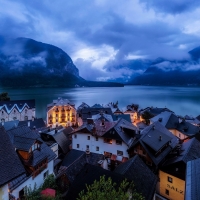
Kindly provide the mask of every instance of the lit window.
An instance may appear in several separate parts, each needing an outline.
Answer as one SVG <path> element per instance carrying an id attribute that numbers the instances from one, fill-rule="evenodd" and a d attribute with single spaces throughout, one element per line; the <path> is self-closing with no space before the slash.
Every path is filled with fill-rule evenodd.
<path id="1" fill-rule="evenodd" d="M 169 190 L 166 189 L 165 192 L 166 195 L 169 195 Z"/>
<path id="2" fill-rule="evenodd" d="M 123 156 L 123 151 L 121 151 L 117 150 L 117 155 L 119 156 Z"/>
<path id="3" fill-rule="evenodd" d="M 112 139 L 104 138 L 104 143 L 107 143 L 112 144 Z"/>
<path id="4" fill-rule="evenodd" d="M 79 146 L 81 145 L 77 144 L 77 148 L 81 147 Z"/>
<path id="5" fill-rule="evenodd" d="M 99 151 L 99 147 L 97 145 L 96 150 L 97 151 Z"/>
<path id="6" fill-rule="evenodd" d="M 116 140 L 116 144 L 118 145 L 122 145 L 122 141 L 118 140 Z"/>
<path id="7" fill-rule="evenodd" d="M 174 180 L 170 177 L 168 177 L 168 182 L 172 183 L 173 181 Z"/>
<path id="8" fill-rule="evenodd" d="M 74 138 L 77 138 L 77 135 L 75 133 Z"/>
<path id="9" fill-rule="evenodd" d="M 87 139 L 90 140 L 90 136 L 87 136 Z"/>

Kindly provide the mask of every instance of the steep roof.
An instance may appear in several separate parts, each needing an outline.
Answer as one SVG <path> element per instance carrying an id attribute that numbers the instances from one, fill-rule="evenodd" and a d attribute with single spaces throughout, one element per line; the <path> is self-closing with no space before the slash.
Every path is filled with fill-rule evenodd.
<path id="1" fill-rule="evenodd" d="M 99 104 L 93 104 L 95 105 L 91 106 L 91 108 L 102 108 L 104 107 Z"/>
<path id="2" fill-rule="evenodd" d="M 71 102 L 67 99 L 63 99 L 59 97 L 57 100 L 53 100 L 53 102 L 47 105 L 47 107 L 48 111 L 51 107 L 56 106 L 62 106 L 69 105 L 73 107 L 75 106 L 75 104 Z"/>
<path id="3" fill-rule="evenodd" d="M 56 157 L 56 155 L 43 141 L 39 136 L 39 134 L 35 131 L 31 130 L 29 127 L 25 126 L 19 126 L 21 127 L 17 127 L 8 131 L 7 132 L 7 133 L 9 136 L 12 143 L 16 149 L 18 148 L 21 150 L 28 150 L 31 146 L 32 142 L 37 141 L 41 144 L 40 149 L 41 150 L 35 150 L 34 149 L 32 158 L 29 162 L 29 165 L 34 166 L 39 162 L 40 162 L 41 159 L 48 158 L 48 162 L 52 160 Z"/>
<path id="4" fill-rule="evenodd" d="M 165 111 L 173 112 L 167 108 L 162 108 L 152 107 L 148 107 L 144 109 L 142 109 L 138 112 L 142 113 L 146 112 L 144 111 L 148 112 L 153 116 L 155 116 Z"/>
<path id="5" fill-rule="evenodd" d="M 177 116 L 171 112 L 167 111 L 165 111 L 161 113 L 150 119 L 151 122 L 155 122 L 158 121 L 164 126 L 168 129 L 176 129 L 177 125 L 179 124 L 179 120 Z"/>
<path id="6" fill-rule="evenodd" d="M 190 136 L 192 136 L 198 134 L 200 132 L 200 128 L 199 127 L 192 124 L 184 120 L 182 122 L 178 124 L 177 129 L 179 131 L 185 135 Z"/>
<path id="7" fill-rule="evenodd" d="M 104 169 L 100 167 L 88 164 L 85 164 L 81 171 L 79 173 L 76 177 L 73 183 L 70 187 L 68 192 L 66 196 L 66 199 L 74 200 L 78 198 L 78 194 L 83 190 L 86 190 L 86 185 L 90 185 L 94 183 L 95 179 L 97 181 L 99 181 L 101 176 L 105 176 L 105 177 L 107 180 L 110 176 L 112 180 L 112 181 L 118 184 L 116 185 L 119 185 L 125 178 L 121 175 Z"/>
<path id="8" fill-rule="evenodd" d="M 95 115 L 92 115 L 92 119 L 96 120 L 101 119 L 99 120 L 106 119 L 104 120 L 108 121 L 112 122 L 113 120 L 113 119 L 112 115 L 110 115 L 103 113 L 99 113 Z"/>
<path id="9" fill-rule="evenodd" d="M 142 135 L 140 139 L 139 140 L 140 144 L 143 146 L 147 153 L 150 157 L 156 166 L 157 165 L 171 152 L 171 151 L 178 143 L 178 139 L 169 131 L 159 122 L 156 122 L 151 125 L 147 127 L 142 131 Z M 164 149 L 159 153 L 157 152 L 161 149 Z M 161 139 L 160 141 L 160 137 L 161 135 Z M 155 154 L 158 153 L 157 155 Z"/>
<path id="10" fill-rule="evenodd" d="M 22 100 L 6 101 L 0 101 L 0 110 L 2 110 L 2 109 L 6 111 L 8 114 L 11 113 L 11 112 L 14 108 L 18 110 L 20 112 L 22 112 L 23 111 L 25 107 L 31 108 L 35 108 L 35 100 L 33 99 L 31 100 Z"/>
<path id="11" fill-rule="evenodd" d="M 81 114 L 81 117 L 84 122 L 87 121 L 87 118 L 91 118 L 93 116 L 91 115 L 95 115 L 98 114 L 102 112 L 106 114 L 112 115 L 112 111 L 111 108 L 93 108 L 89 107 L 91 108 L 83 108 L 82 111 L 81 109 L 79 113 Z"/>
<path id="12" fill-rule="evenodd" d="M 121 164 L 113 171 L 120 174 L 124 176 L 128 179 L 132 179 L 136 189 L 136 190 L 144 196 L 146 200 L 151 200 L 154 194 L 157 181 L 157 177 L 156 176 L 146 165 L 139 157 L 138 155 L 135 156 L 124 163 Z"/>
<path id="13" fill-rule="evenodd" d="M 0 127 L 0 136 L 1 140 L 0 145 L 0 178 L 0 187 L 5 184 L 6 184 L 19 176 L 25 173 L 25 170 L 11 142 L 9 137 L 6 133 L 4 128 L 2 127 Z"/>
<path id="14" fill-rule="evenodd" d="M 186 164 L 187 162 L 195 159 L 200 158 L 200 150 L 199 152 L 200 146 L 200 142 L 195 138 L 193 138 L 187 141 L 186 141 L 182 144 L 178 154 L 177 154 L 170 158 L 165 161 L 164 166 L 166 166 L 182 161 Z"/>
<path id="15" fill-rule="evenodd" d="M 13 121 L 9 121 L 2 123 L 0 123 L 0 127 L 4 127 L 4 128 L 6 131 L 18 126 L 19 120 L 15 120 Z"/>
<path id="16" fill-rule="evenodd" d="M 41 118 L 37 118 L 33 120 L 21 121 L 19 121 L 18 126 L 26 125 L 27 126 L 31 129 L 35 128 L 38 129 L 45 127 L 46 127 L 44 120 Z"/>
<path id="17" fill-rule="evenodd" d="M 125 121 L 131 122 L 131 119 L 129 114 L 121 114 L 119 115 L 112 115 L 113 119 L 113 121 L 116 121 L 121 118 L 127 120 Z"/>
<path id="18" fill-rule="evenodd" d="M 68 178 L 71 184 L 73 182 L 76 176 L 82 169 L 86 163 L 88 163 L 94 165 L 99 165 L 98 163 L 99 161 L 104 159 L 104 155 L 90 152 L 90 154 L 88 155 L 83 151 L 76 150 L 72 149 L 65 157 L 61 165 L 58 176 L 65 174 Z"/>

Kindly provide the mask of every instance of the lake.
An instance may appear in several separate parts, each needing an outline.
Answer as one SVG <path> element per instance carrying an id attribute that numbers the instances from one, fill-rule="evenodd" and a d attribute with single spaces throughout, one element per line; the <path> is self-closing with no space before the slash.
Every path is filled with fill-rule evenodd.
<path id="1" fill-rule="evenodd" d="M 0 88 L 0 92 L 8 92 L 11 100 L 30 99 L 36 99 L 36 115 L 38 118 L 41 117 L 46 118 L 46 105 L 59 97 L 68 99 L 74 103 L 77 107 L 83 102 L 84 102 L 91 106 L 97 103 L 105 105 L 110 102 L 114 102 L 118 101 L 119 109 L 125 110 L 126 105 L 133 103 L 139 104 L 140 108 L 144 108 L 148 106 L 161 107 L 166 107 L 172 110 L 177 114 L 183 116 L 187 114 L 195 117 L 200 114 L 200 88 L 196 87 L 174 87 L 152 86 L 127 86 L 123 87 L 112 87 L 72 88 L 40 88 L 18 89 L 6 89 Z"/>

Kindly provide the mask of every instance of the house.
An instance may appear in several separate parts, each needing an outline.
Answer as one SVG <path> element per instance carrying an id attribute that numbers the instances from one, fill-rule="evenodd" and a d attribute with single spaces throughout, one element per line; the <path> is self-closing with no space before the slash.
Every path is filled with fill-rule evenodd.
<path id="1" fill-rule="evenodd" d="M 154 117 L 150 119 L 150 122 L 151 124 L 157 121 L 161 123 L 164 126 L 177 137 L 182 140 L 193 137 L 197 134 L 198 134 L 200 130 L 199 127 L 192 124 L 188 122 L 184 119 L 181 119 L 173 113 L 168 111 L 165 111 Z"/>
<path id="2" fill-rule="evenodd" d="M 26 171 L 27 172 L 9 182 L 9 190 L 12 195 L 16 198 L 22 198 L 24 195 L 25 189 L 29 185 L 33 190 L 35 183 L 39 187 L 43 182 L 47 175 L 53 174 L 54 166 L 54 160 L 56 157 L 55 153 L 47 146 L 39 136 L 37 132 L 32 130 L 26 126 L 22 126 L 6 131 L 13 145 Z"/>
<path id="3" fill-rule="evenodd" d="M 105 176 L 106 180 L 110 177 L 115 184 L 116 182 L 116 187 L 118 187 L 125 179 L 125 177 L 120 174 L 116 173 L 106 170 L 101 167 L 93 165 L 86 163 L 84 166 L 75 178 L 72 185 L 70 186 L 66 196 L 65 199 L 75 200 L 79 197 L 79 193 L 82 191 L 86 191 L 86 185 L 90 185 L 94 183 L 95 179 L 97 181 L 99 181 L 101 176 Z"/>
<path id="4" fill-rule="evenodd" d="M 76 126 L 77 122 L 77 115 L 75 105 L 76 104 L 72 103 L 67 99 L 58 98 L 57 100 L 53 100 L 53 102 L 52 103 L 47 105 L 47 126 L 50 126 L 55 127 L 60 125 L 65 126 Z"/>
<path id="5" fill-rule="evenodd" d="M 138 114 L 136 110 L 130 105 L 128 105 L 126 111 L 125 110 L 124 114 L 129 115 L 130 115 L 131 120 L 132 124 L 136 123 L 134 122 L 137 121 L 138 117 Z"/>
<path id="6" fill-rule="evenodd" d="M 111 108 L 97 107 L 89 107 L 91 108 L 85 107 L 87 108 L 84 108 L 80 110 L 78 110 L 78 116 L 82 119 L 82 123 L 83 123 L 87 122 L 87 118 L 92 118 L 93 115 L 98 115 L 96 114 L 104 113 L 110 115 L 112 115 L 113 114 Z"/>
<path id="7" fill-rule="evenodd" d="M 88 122 L 73 132 L 72 133 L 72 149 L 75 149 L 84 151 L 88 149 L 90 152 L 102 154 L 110 160 L 114 162 L 119 162 L 119 163 L 123 162 L 127 160 L 129 156 L 127 150 L 132 143 L 133 139 L 136 134 L 137 128 L 130 123 L 123 119 L 119 119 L 118 121 L 112 122 L 102 120 L 98 120 L 88 119 Z"/>
<path id="8" fill-rule="evenodd" d="M 140 119 L 140 121 L 143 121 L 144 120 L 142 116 L 144 115 L 142 114 L 148 114 L 149 118 L 151 118 L 156 116 L 161 113 L 165 111 L 171 112 L 173 113 L 172 111 L 167 108 L 163 108 L 151 107 L 147 107 L 147 108 L 139 110 L 138 115 L 139 113 Z"/>
<path id="9" fill-rule="evenodd" d="M 104 158 L 105 157 L 101 154 L 91 153 L 93 152 L 88 153 L 84 151 L 80 151 L 78 150 L 72 149 L 65 157 L 62 162 L 59 171 L 58 169 L 57 181 L 61 190 L 65 191 L 67 187 L 68 187 L 73 184 L 73 182 L 78 173 L 80 172 L 86 163 L 88 163 L 92 165 L 101 166 L 103 162 Z"/>
<path id="10" fill-rule="evenodd" d="M 33 116 L 34 118 L 35 116 L 35 100 L 15 100 L 13 101 L 1 101 L 0 104 L 0 121 L 3 122 L 11 121 L 16 120 L 22 121 L 31 120 Z"/>
<path id="11" fill-rule="evenodd" d="M 187 200 L 200 199 L 199 181 L 200 179 L 200 158 L 190 161 L 187 162 L 186 179 L 185 186 L 186 184 L 185 195 L 185 200 Z"/>
<path id="12" fill-rule="evenodd" d="M 156 186 L 157 182 L 157 177 L 140 158 L 138 155 L 135 155 L 134 157 L 116 167 L 117 168 L 113 171 L 116 173 L 118 173 L 122 175 L 126 178 L 133 181 L 134 185 L 136 190 L 144 196 L 146 200 L 152 200 L 155 193 Z"/>
<path id="13" fill-rule="evenodd" d="M 22 126 L 25 125 L 29 127 L 29 128 L 33 130 L 34 129 L 39 130 L 37 131 L 41 130 L 41 129 L 46 127 L 46 125 L 43 119 L 41 118 L 32 118 L 32 120 L 22 121 L 21 120 L 18 124 L 18 126 Z"/>
<path id="14" fill-rule="evenodd" d="M 193 160 L 200 158 L 200 153 L 199 149 L 200 147 L 200 143 L 197 139 L 193 138 L 184 142 L 180 145 L 175 148 L 168 156 L 166 160 L 163 164 L 159 171 L 159 180 L 158 189 L 157 193 L 163 197 L 169 199 L 180 199 L 184 200 L 185 198 L 185 186 L 186 176 L 187 162 Z"/>
<path id="15" fill-rule="evenodd" d="M 161 163 L 164 161 L 166 156 L 175 148 L 178 143 L 178 139 L 169 131 L 159 122 L 156 122 L 147 127 L 141 132 L 141 136 L 137 138 L 134 138 L 134 140 L 132 144 L 129 148 L 128 150 L 130 157 L 134 157 L 133 156 L 138 154 L 147 165 L 154 171 L 156 171 Z"/>
<path id="16" fill-rule="evenodd" d="M 10 139 L 5 130 L 3 127 L 0 127 L 0 136 L 1 140 L 0 145 L 0 157 L 1 155 L 0 162 L 0 199 L 3 200 L 8 200 L 9 198 L 9 183 L 15 179 L 21 176 L 21 175 L 25 175 L 26 172 L 15 150 L 13 145 L 10 140 Z"/>
<path id="17" fill-rule="evenodd" d="M 71 143 L 71 141 L 68 136 L 67 138 L 65 131 L 64 133 L 65 128 L 59 128 L 61 129 L 54 128 L 56 129 L 49 129 L 46 131 L 41 131 L 40 133 L 41 137 L 45 142 L 47 145 L 51 147 L 53 145 L 54 149 L 55 148 L 53 144 L 57 143 L 58 147 L 57 151 L 53 151 L 56 153 L 57 157 L 62 157 L 62 154 L 65 154 L 69 152 Z"/>
<path id="18" fill-rule="evenodd" d="M 115 115 L 119 115 L 124 114 L 118 107 L 113 113 Z"/>
<path id="19" fill-rule="evenodd" d="M 0 127 L 4 127 L 4 128 L 6 131 L 11 129 L 17 127 L 19 123 L 19 120 L 12 120 L 14 121 L 0 122 Z"/>

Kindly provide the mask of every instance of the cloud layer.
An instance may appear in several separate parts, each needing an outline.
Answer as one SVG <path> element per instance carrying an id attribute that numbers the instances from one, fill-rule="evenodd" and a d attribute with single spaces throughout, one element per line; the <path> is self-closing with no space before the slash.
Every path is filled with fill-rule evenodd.
<path id="1" fill-rule="evenodd" d="M 32 1 L 12 0 L 0 0 L 0 34 L 8 38 L 25 37 L 31 38 L 39 41 L 55 45 L 61 48 L 69 54 L 80 71 L 80 75 L 90 80 L 117 79 L 128 77 L 143 72 L 148 66 L 148 60 L 160 57 L 164 57 L 168 59 L 188 59 L 187 52 L 195 47 L 200 46 L 200 18 L 199 14 L 200 10 L 200 4 L 196 1 L 182 0 L 170 1 L 158 0 L 133 0 L 117 0 L 82 0 L 81 2 L 77 0 L 71 1 L 60 0 L 53 3 L 47 0 L 42 1 L 36 0 Z M 138 59 L 146 59 L 146 64 L 139 67 L 134 61 Z"/>

